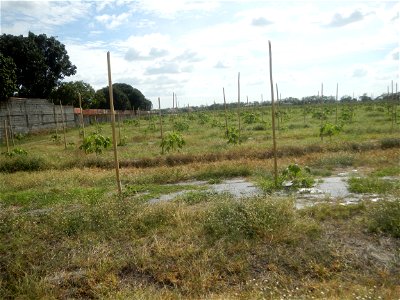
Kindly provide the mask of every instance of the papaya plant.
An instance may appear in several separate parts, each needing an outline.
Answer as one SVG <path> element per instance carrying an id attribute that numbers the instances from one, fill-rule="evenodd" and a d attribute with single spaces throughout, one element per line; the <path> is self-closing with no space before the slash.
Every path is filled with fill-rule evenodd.
<path id="1" fill-rule="evenodd" d="M 79 149 L 84 150 L 86 154 L 95 152 L 97 156 L 98 155 L 101 154 L 104 149 L 108 148 L 111 144 L 111 140 L 109 137 L 105 137 L 99 133 L 96 132 L 91 134 L 84 139 L 82 144 L 79 148 Z"/>
<path id="2" fill-rule="evenodd" d="M 227 131 L 226 132 L 226 136 L 228 140 L 228 144 L 239 144 L 240 142 L 239 130 L 237 128 L 233 127 L 229 127 Z"/>
<path id="3" fill-rule="evenodd" d="M 342 125 L 336 125 L 329 123 L 325 123 L 324 125 L 320 127 L 320 136 L 322 141 L 323 139 L 323 137 L 327 136 L 331 139 L 333 135 L 336 135 L 340 133 L 342 129 Z"/>
<path id="4" fill-rule="evenodd" d="M 162 149 L 162 153 L 166 152 L 173 151 L 181 149 L 186 143 L 181 134 L 176 132 L 170 132 L 163 138 L 160 146 Z"/>

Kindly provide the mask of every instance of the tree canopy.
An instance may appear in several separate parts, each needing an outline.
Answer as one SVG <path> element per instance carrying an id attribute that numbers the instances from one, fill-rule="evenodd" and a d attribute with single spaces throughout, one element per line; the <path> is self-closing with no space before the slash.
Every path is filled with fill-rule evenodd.
<path id="1" fill-rule="evenodd" d="M 76 66 L 72 65 L 64 45 L 53 37 L 48 37 L 44 34 L 36 35 L 30 31 L 27 37 L 4 34 L 0 36 L 0 51 L 4 56 L 12 59 L 15 65 L 16 81 L 18 96 L 25 97 L 48 98 L 52 90 L 59 85 L 61 80 L 68 76 L 76 74 Z"/>
<path id="2" fill-rule="evenodd" d="M 114 108 L 118 110 L 123 110 L 132 109 L 136 110 L 139 109 L 146 110 L 150 110 L 152 107 L 151 101 L 145 98 L 145 97 L 139 90 L 134 88 L 130 85 L 123 83 L 114 83 L 113 88 Z M 109 91 L 108 87 L 104 87 L 96 92 L 95 101 L 96 101 L 95 108 L 109 109 Z"/>
<path id="3" fill-rule="evenodd" d="M 52 91 L 49 97 L 58 104 L 60 100 L 63 105 L 71 105 L 75 107 L 79 107 L 79 94 L 80 92 L 82 103 L 82 108 L 85 109 L 90 108 L 94 105 L 95 101 L 94 102 L 95 96 L 95 91 L 91 85 L 82 81 L 73 81 L 69 82 L 64 82 L 60 84 L 57 88 Z"/>
<path id="4" fill-rule="evenodd" d="M 3 56 L 1 52 L 0 53 L 0 101 L 3 101 L 8 99 L 16 90 L 16 78 L 15 69 L 16 67 L 12 59 L 7 57 Z"/>

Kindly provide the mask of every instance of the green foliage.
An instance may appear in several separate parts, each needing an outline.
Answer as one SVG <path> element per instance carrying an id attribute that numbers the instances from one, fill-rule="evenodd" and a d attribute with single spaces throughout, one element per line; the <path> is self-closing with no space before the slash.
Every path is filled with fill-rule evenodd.
<path id="1" fill-rule="evenodd" d="M 321 138 L 328 136 L 331 139 L 333 135 L 336 135 L 340 133 L 342 129 L 342 126 L 340 125 L 336 125 L 329 123 L 325 123 L 324 125 L 320 127 L 320 133 L 319 133 Z"/>
<path id="2" fill-rule="evenodd" d="M 16 66 L 13 60 L 9 57 L 3 56 L 3 55 L 0 51 L 0 101 L 3 101 L 7 100 L 11 95 L 12 97 L 14 93 L 17 89 L 16 82 Z"/>
<path id="3" fill-rule="evenodd" d="M 135 119 L 127 119 L 122 122 L 127 125 L 139 126 L 140 122 L 139 124 L 139 120 Z"/>
<path id="4" fill-rule="evenodd" d="M 104 149 L 108 148 L 111 144 L 111 140 L 109 137 L 105 137 L 102 135 L 98 133 L 92 133 L 84 139 L 83 144 L 79 147 L 80 149 L 85 151 L 86 154 L 95 152 L 97 154 L 95 155 L 101 154 Z"/>
<path id="5" fill-rule="evenodd" d="M 58 143 L 61 141 L 61 136 L 57 134 L 53 134 L 52 136 L 51 134 L 51 139 L 53 142 Z"/>
<path id="6" fill-rule="evenodd" d="M 199 112 L 197 116 L 198 116 L 199 124 L 202 125 L 203 125 L 209 122 L 210 118 L 211 117 L 207 114 L 203 112 Z"/>
<path id="7" fill-rule="evenodd" d="M 291 188 L 307 188 L 311 187 L 314 183 L 314 179 L 312 178 L 310 169 L 307 167 L 302 168 L 298 165 L 296 164 L 292 164 L 282 171 L 281 176 L 281 180 L 284 181 L 289 181 L 292 183 Z"/>
<path id="8" fill-rule="evenodd" d="M 239 130 L 237 128 L 233 127 L 229 127 L 226 133 L 226 136 L 228 140 L 228 144 L 238 144 L 240 143 Z"/>
<path id="9" fill-rule="evenodd" d="M 245 113 L 244 117 L 243 115 L 243 120 L 245 124 L 253 124 L 259 121 L 258 120 L 258 119 L 255 113 Z"/>
<path id="10" fill-rule="evenodd" d="M 381 140 L 381 148 L 384 149 L 396 148 L 400 148 L 400 138 L 386 138 Z"/>
<path id="11" fill-rule="evenodd" d="M 162 148 L 162 152 L 167 151 L 165 152 L 173 151 L 181 149 L 185 144 L 186 143 L 181 134 L 176 132 L 169 132 L 163 139 L 160 146 Z"/>
<path id="12" fill-rule="evenodd" d="M 273 191 L 280 190 L 284 188 L 288 189 L 295 190 L 299 188 L 307 188 L 312 187 L 315 182 L 314 178 L 311 174 L 311 170 L 307 167 L 303 168 L 296 164 L 291 164 L 281 172 L 278 177 L 277 184 L 272 176 L 264 176 L 258 183 L 261 189 L 266 193 L 272 193 Z"/>
<path id="13" fill-rule="evenodd" d="M 173 129 L 180 132 L 187 131 L 189 130 L 189 125 L 188 123 L 184 121 L 178 121 L 180 120 L 173 122 Z"/>
<path id="14" fill-rule="evenodd" d="M 128 137 L 126 136 L 122 136 L 124 137 L 121 137 L 119 142 L 118 145 L 119 146 L 125 146 L 129 143 L 126 141 L 128 141 Z"/>
<path id="15" fill-rule="evenodd" d="M 11 173 L 22 171 L 38 171 L 48 169 L 49 167 L 45 160 L 40 157 L 36 157 L 28 155 L 15 155 L 7 159 L 0 161 L 0 172 Z"/>
<path id="16" fill-rule="evenodd" d="M 373 232 L 383 232 L 388 234 L 396 238 L 400 238 L 400 200 L 398 199 L 391 201 L 387 200 L 378 202 L 373 204 L 373 207 L 369 211 L 367 215 L 366 221 L 368 225 L 369 230 Z"/>
<path id="17" fill-rule="evenodd" d="M 204 225 L 205 232 L 214 239 L 222 239 L 235 241 L 245 239 L 254 239 L 276 234 L 283 228 L 292 224 L 294 220 L 294 209 L 293 202 L 289 200 L 274 201 L 262 198 L 256 198 L 243 201 L 239 201 L 228 199 L 217 204 L 211 209 Z"/>
<path id="18" fill-rule="evenodd" d="M 342 109 L 341 113 L 339 118 L 343 121 L 349 122 L 351 123 L 353 119 L 354 115 L 354 109 L 351 107 L 346 107 Z"/>
<path id="19" fill-rule="evenodd" d="M 27 151 L 21 148 L 15 148 L 13 149 L 9 152 L 5 152 L 4 154 L 9 157 L 18 156 L 25 156 L 29 153 Z"/>
<path id="20" fill-rule="evenodd" d="M 52 99 L 57 105 L 60 101 L 64 105 L 71 105 L 75 107 L 79 107 L 79 92 L 81 96 L 82 108 L 85 109 L 92 107 L 95 102 L 95 91 L 91 85 L 82 81 L 72 81 L 70 82 L 64 82 L 59 85 L 56 89 L 54 89 L 50 95 L 50 99 Z"/>
<path id="21" fill-rule="evenodd" d="M 48 37 L 44 34 L 36 35 L 30 31 L 27 37 L 21 36 L 16 36 L 4 34 L 0 36 L 0 52 L 5 56 L 12 58 L 15 64 L 16 81 L 18 96 L 23 97 L 48 98 L 51 92 L 65 76 L 70 76 L 76 74 L 76 67 L 71 64 L 64 45 L 53 37 Z"/>
<path id="22" fill-rule="evenodd" d="M 396 181 L 387 180 L 374 177 L 362 177 L 360 178 L 354 177 L 348 179 L 349 187 L 349 191 L 357 193 L 373 193 L 384 194 L 393 192 L 400 189 L 400 182 Z"/>

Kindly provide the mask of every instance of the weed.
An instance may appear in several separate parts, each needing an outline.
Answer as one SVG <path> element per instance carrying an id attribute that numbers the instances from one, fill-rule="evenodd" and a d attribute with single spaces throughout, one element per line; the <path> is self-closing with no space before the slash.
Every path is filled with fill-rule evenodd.
<path id="1" fill-rule="evenodd" d="M 381 140 L 381 148 L 384 149 L 396 148 L 400 148 L 400 138 L 386 138 Z"/>
<path id="2" fill-rule="evenodd" d="M 375 232 L 383 232 L 391 235 L 396 238 L 400 238 L 400 200 L 398 199 L 391 201 L 387 200 L 378 202 L 373 204 L 371 208 L 367 214 L 366 222 L 370 231 Z"/>
<path id="3" fill-rule="evenodd" d="M 294 222 L 294 211 L 293 202 L 288 200 L 274 201 L 262 198 L 255 198 L 255 199 L 243 201 L 225 200 L 215 205 L 210 211 L 205 223 L 204 228 L 207 234 L 214 238 L 218 239 L 222 238 L 230 240 L 252 239 L 264 237 L 270 235 L 277 234 L 281 228 L 288 226 Z"/>
<path id="4" fill-rule="evenodd" d="M 373 193 L 384 194 L 389 193 L 400 190 L 400 182 L 396 181 L 385 180 L 383 179 L 371 177 L 362 177 L 360 178 L 354 177 L 348 179 L 349 189 L 351 192 L 360 193 Z"/>
<path id="5" fill-rule="evenodd" d="M 48 169 L 49 165 L 44 159 L 40 157 L 23 155 L 18 155 L 5 160 L 0 160 L 0 172 L 11 173 L 21 171 L 38 171 Z"/>

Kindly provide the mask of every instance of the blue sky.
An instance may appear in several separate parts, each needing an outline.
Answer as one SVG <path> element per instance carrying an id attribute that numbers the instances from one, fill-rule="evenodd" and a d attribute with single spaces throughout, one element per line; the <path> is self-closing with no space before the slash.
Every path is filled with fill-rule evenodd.
<path id="1" fill-rule="evenodd" d="M 1 34 L 27 35 L 29 31 L 55 36 L 65 45 L 71 60 L 77 67 L 77 74 L 67 80 L 82 80 L 89 83 L 96 89 L 107 86 L 106 52 L 111 51 L 112 82 L 125 82 L 137 88 L 157 106 L 157 97 L 161 98 L 162 107 L 172 106 L 172 92 L 177 94 L 179 106 L 210 104 L 223 101 L 221 88 L 225 88 L 228 103 L 237 101 L 237 76 L 240 71 L 242 101 L 257 101 L 270 99 L 268 53 L 268 40 L 272 41 L 274 82 L 278 83 L 282 97 L 300 97 L 316 94 L 324 82 L 324 94 L 333 96 L 336 92 L 336 83 L 339 83 L 339 96 L 368 94 L 376 96 L 385 93 L 392 80 L 399 82 L 400 1 L 327 1 L 323 0 L 315 1 L 190 0 L 83 1 L 1 1 Z"/>

